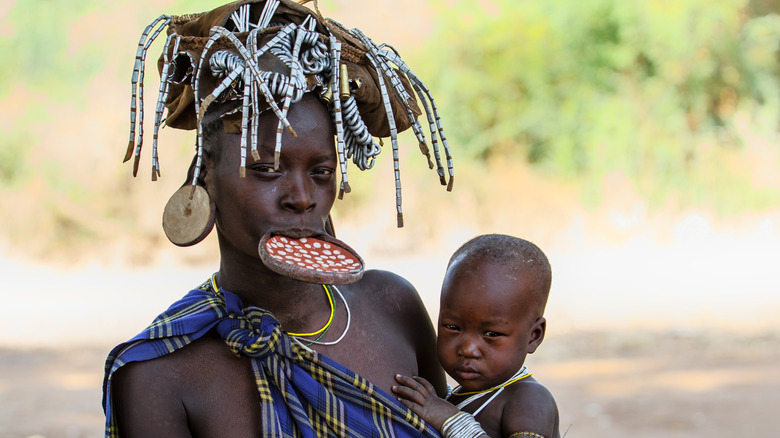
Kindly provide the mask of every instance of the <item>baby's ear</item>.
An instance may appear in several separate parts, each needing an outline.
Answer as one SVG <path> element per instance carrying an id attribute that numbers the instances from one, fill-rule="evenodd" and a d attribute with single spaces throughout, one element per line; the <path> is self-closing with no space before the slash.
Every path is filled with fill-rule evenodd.
<path id="1" fill-rule="evenodd" d="M 544 338 L 546 330 L 546 319 L 543 317 L 538 317 L 531 328 L 530 332 L 529 341 L 527 349 L 528 354 L 534 353 L 535 351 L 542 342 Z"/>

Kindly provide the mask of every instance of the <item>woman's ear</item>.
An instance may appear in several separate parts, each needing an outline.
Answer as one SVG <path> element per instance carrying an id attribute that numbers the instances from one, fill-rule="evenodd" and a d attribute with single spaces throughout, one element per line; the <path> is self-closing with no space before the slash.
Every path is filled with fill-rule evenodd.
<path id="1" fill-rule="evenodd" d="M 200 167 L 197 184 L 205 187 L 207 182 L 206 180 L 207 176 L 211 171 L 213 164 L 212 156 L 204 149 L 202 159 L 202 164 Z M 198 155 L 194 154 L 191 163 L 187 170 L 186 179 L 183 183 L 183 185 L 192 184 L 193 179 L 198 162 Z"/>
<path id="2" fill-rule="evenodd" d="M 197 163 L 197 156 L 195 156 L 189 168 L 187 181 L 171 196 L 164 209 L 162 221 L 163 230 L 170 241 L 178 246 L 192 246 L 203 240 L 212 231 L 216 218 L 216 207 L 208 192 L 206 184 L 209 172 L 205 165 L 201 171 L 196 184 L 192 185 Z M 209 161 L 204 154 L 204 161 Z"/>
<path id="3" fill-rule="evenodd" d="M 528 346 L 527 351 L 528 354 L 534 353 L 535 351 L 542 342 L 544 338 L 546 330 L 546 319 L 543 317 L 538 317 L 531 328 Z"/>
<path id="4" fill-rule="evenodd" d="M 332 216 L 329 214 L 325 222 L 325 232 L 329 235 L 333 237 L 336 237 L 335 230 L 333 223 Z"/>

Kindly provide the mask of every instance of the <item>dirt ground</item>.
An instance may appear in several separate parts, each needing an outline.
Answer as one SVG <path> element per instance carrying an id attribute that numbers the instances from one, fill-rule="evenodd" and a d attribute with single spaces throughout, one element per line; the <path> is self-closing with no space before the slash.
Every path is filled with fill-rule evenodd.
<path id="1" fill-rule="evenodd" d="M 542 349 L 529 360 L 529 365 L 537 378 L 548 386 L 556 397 L 560 409 L 562 433 L 568 429 L 567 437 L 691 437 L 776 436 L 780 428 L 777 406 L 780 402 L 780 386 L 778 337 L 768 335 L 736 336 L 713 333 L 678 334 L 670 333 L 624 333 L 618 334 L 590 333 L 549 338 Z M 103 432 L 101 401 L 102 360 L 107 352 L 106 348 L 94 346 L 68 350 L 54 348 L 33 350 L 0 349 L 0 436 L 7 438 L 84 438 L 101 437 Z"/>
<path id="2" fill-rule="evenodd" d="M 638 239 L 619 244 L 596 244 L 572 248 L 542 241 L 556 272 L 547 308 L 548 334 L 542 347 L 526 361 L 536 378 L 551 390 L 559 404 L 562 431 L 569 437 L 687 437 L 780 436 L 780 366 L 780 328 L 777 317 L 780 306 L 780 278 L 775 274 L 780 248 L 780 216 L 744 226 L 741 231 L 715 230 L 697 216 L 690 216 L 664 227 L 679 236 L 664 242 Z M 104 358 L 112 346 L 131 337 L 189 288 L 200 283 L 217 263 L 185 267 L 165 264 L 181 257 L 180 248 L 159 256 L 154 266 L 133 268 L 99 263 L 54 268 L 0 257 L 0 274 L 6 290 L 0 310 L 0 438 L 96 438 L 104 435 L 101 390 Z M 343 237 L 377 266 L 400 274 L 414 283 L 431 315 L 438 314 L 438 291 L 449 254 L 467 231 L 440 245 L 437 252 L 389 258 L 370 246 L 371 238 L 348 234 L 351 227 L 344 227 Z"/>
<path id="3" fill-rule="evenodd" d="M 663 243 L 630 243 L 617 246 L 595 245 L 572 249 L 543 244 L 555 268 L 553 287 L 547 308 L 548 332 L 543 346 L 526 361 L 536 378 L 550 388 L 559 405 L 562 433 L 568 430 L 567 437 L 687 437 L 780 436 L 780 372 L 779 279 L 775 273 L 780 248 L 779 217 L 771 217 L 771 233 L 751 224 L 738 235 L 712 231 L 700 221 L 686 219 L 669 229 L 682 230 L 678 239 Z M 190 287 L 199 284 L 217 263 L 185 267 L 165 266 L 166 261 L 180 258 L 179 252 L 159 256 L 156 266 L 133 268 L 96 263 L 67 268 L 39 266 L 0 257 L 0 274 L 6 290 L 0 310 L 0 438 L 96 438 L 103 435 L 101 392 L 104 358 L 112 346 L 131 337 Z M 399 273 L 414 283 L 431 315 L 438 314 L 438 290 L 448 257 L 456 243 L 440 245 L 439 253 L 390 258 L 379 257 L 367 244 L 370 240 L 344 232 L 342 237 L 378 264 L 373 266 Z M 760 257 L 725 257 L 721 254 L 756 254 Z"/>

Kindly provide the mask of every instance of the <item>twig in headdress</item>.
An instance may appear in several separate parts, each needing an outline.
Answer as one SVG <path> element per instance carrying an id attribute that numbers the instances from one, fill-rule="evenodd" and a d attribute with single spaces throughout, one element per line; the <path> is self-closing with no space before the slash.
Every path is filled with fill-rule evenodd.
<path id="1" fill-rule="evenodd" d="M 197 154 L 196 165 L 191 184 L 195 185 L 199 176 L 202 163 L 203 145 L 203 138 L 201 122 L 207 108 L 241 73 L 244 68 L 249 68 L 254 78 L 260 77 L 260 71 L 250 53 L 235 35 L 223 27 L 215 26 L 211 28 L 211 36 L 204 46 L 201 56 L 196 76 L 193 82 L 193 89 L 195 96 L 195 108 L 197 116 Z M 203 69 L 203 61 L 208 55 L 211 47 L 218 39 L 223 37 L 227 38 L 238 51 L 245 63 L 236 67 L 200 104 L 198 86 Z M 295 138 L 297 135 L 287 119 L 281 112 L 265 83 L 258 80 L 251 81 L 263 92 L 270 107 L 275 113 L 282 123 Z M 269 47 L 294 29 L 295 24 L 289 24 L 263 47 Z M 250 35 L 257 33 L 257 29 L 253 29 Z M 263 49 L 258 53 L 263 53 Z"/>
<path id="2" fill-rule="evenodd" d="M 447 184 L 447 190 L 451 192 L 454 181 L 454 173 L 451 154 L 444 132 L 442 122 L 433 97 L 430 91 L 427 87 L 411 70 L 401 59 L 397 52 L 385 50 L 380 54 L 397 66 L 407 77 L 411 83 L 424 107 L 429 124 L 431 134 L 432 144 L 437 165 L 437 172 L 440 178 L 442 185 Z M 449 182 L 446 181 L 443 167 L 440 156 L 436 134 L 438 134 L 441 138 L 445 151 L 449 176 Z M 430 108 L 428 103 L 430 100 Z"/>
<path id="3" fill-rule="evenodd" d="M 357 29 L 350 31 L 359 38 L 366 46 L 369 50 L 366 57 L 374 68 L 378 77 L 382 99 L 385 109 L 387 119 L 390 129 L 390 133 L 393 155 L 393 162 L 396 192 L 397 224 L 398 228 L 403 227 L 402 198 L 400 175 L 400 163 L 398 150 L 397 129 L 385 80 L 384 66 L 380 67 L 381 61 L 377 58 L 373 49 L 375 45 Z"/>
<path id="4" fill-rule="evenodd" d="M 253 80 L 251 70 L 249 70 L 249 76 L 251 83 L 251 99 L 252 111 L 250 124 L 251 136 L 251 152 L 255 161 L 259 161 L 260 157 L 258 150 L 258 133 L 260 109 L 260 104 L 258 92 L 259 87 L 256 81 Z M 246 113 L 242 117 L 246 117 Z"/>
<path id="5" fill-rule="evenodd" d="M 375 144 L 372 137 L 360 115 L 358 107 L 354 96 L 350 95 L 349 98 L 342 102 L 343 108 L 342 112 L 345 129 L 347 136 L 346 142 L 348 147 L 348 158 L 351 157 L 360 170 L 366 170 L 373 167 L 374 159 L 381 151 L 381 148 Z"/>
<path id="6" fill-rule="evenodd" d="M 143 85 L 146 55 L 149 47 L 163 29 L 170 23 L 171 17 L 167 15 L 161 15 L 146 27 L 139 40 L 131 82 L 131 121 L 130 136 L 127 150 L 123 162 L 128 161 L 133 155 L 135 149 L 135 156 L 133 172 L 134 177 L 137 173 L 138 165 L 143 138 Z M 135 147 L 136 131 L 136 121 L 137 111 L 140 119 L 138 126 L 138 143 Z"/>
<path id="7" fill-rule="evenodd" d="M 265 83 L 256 79 L 261 77 L 261 73 L 252 55 L 234 34 L 223 27 L 217 26 L 211 27 L 211 37 L 204 47 L 203 53 L 201 56 L 201 65 L 208 52 L 208 51 L 213 42 L 222 37 L 227 38 L 239 52 L 245 63 L 244 67 L 250 69 L 259 88 L 263 93 L 269 106 L 281 121 L 286 129 L 290 132 L 293 137 L 297 137 L 297 135 L 287 119 L 282 113 Z M 266 43 L 254 56 L 258 57 L 263 53 L 281 39 L 294 30 L 295 24 L 291 23 L 281 29 L 277 35 Z M 197 113 L 200 119 L 205 111 L 198 109 Z M 257 29 L 254 29 L 249 35 L 256 34 Z M 196 98 L 196 106 L 199 104 Z"/>
<path id="8" fill-rule="evenodd" d="M 342 179 L 338 196 L 339 199 L 343 199 L 344 193 L 351 193 L 351 188 L 348 182 L 347 171 L 347 167 L 344 148 L 345 134 L 341 109 L 341 102 L 338 96 L 341 44 L 337 40 L 335 36 L 331 34 L 330 37 L 331 58 L 332 64 L 331 78 L 328 86 L 332 93 L 333 115 L 337 137 L 337 150 L 339 162 L 341 169 Z"/>
<path id="9" fill-rule="evenodd" d="M 247 32 L 258 26 L 250 22 L 250 4 L 243 5 L 231 14 L 231 19 L 236 26 L 237 32 Z"/>
<path id="10" fill-rule="evenodd" d="M 174 54 L 178 52 L 180 37 L 175 34 L 170 34 L 167 39 L 163 51 L 163 66 L 161 74 L 160 88 L 158 94 L 158 100 L 156 105 L 153 138 L 152 177 L 150 178 L 155 182 L 160 175 L 160 168 L 158 158 L 158 146 L 159 130 L 162 123 L 163 115 L 170 88 L 170 82 L 168 79 L 168 73 L 171 63 L 169 54 L 169 50 L 172 40 L 175 41 L 173 49 Z"/>
<path id="11" fill-rule="evenodd" d="M 286 64 L 290 61 L 291 75 L 289 79 L 279 73 L 271 72 L 261 72 L 255 66 L 252 70 L 252 99 L 253 105 L 251 129 L 252 129 L 252 154 L 255 159 L 260 159 L 257 150 L 257 137 L 256 133 L 258 117 L 260 112 L 257 96 L 258 87 L 262 89 L 270 105 L 277 105 L 272 95 L 279 94 L 278 90 L 284 87 L 286 92 L 292 84 L 292 77 L 296 77 L 302 73 L 295 69 L 295 64 L 290 56 L 284 56 L 288 59 Z M 247 62 L 253 65 L 263 54 L 269 51 L 274 52 L 274 47 L 281 43 L 284 44 L 284 40 L 295 30 L 302 31 L 293 23 L 289 23 L 280 31 L 260 48 L 257 47 L 257 31 L 270 22 L 275 6 L 267 17 L 265 17 L 269 5 L 267 3 L 260 21 L 261 26 L 256 30 L 250 33 L 247 38 L 247 42 L 250 58 Z M 300 79 L 297 87 L 291 88 L 293 92 L 297 91 L 302 93 L 305 86 L 305 79 Z M 286 110 L 276 113 L 280 121 L 280 130 L 283 122 L 286 122 Z M 297 136 L 287 121 L 286 125 L 293 136 Z M 278 168 L 278 158 L 275 158 L 275 168 Z M 280 146 L 281 142 L 277 139 L 277 150 Z M 296 101 L 301 98 L 296 94 Z M 289 108 L 289 102 L 286 107 Z"/>
<path id="12" fill-rule="evenodd" d="M 247 137 L 248 123 L 250 108 L 251 89 L 252 85 L 251 76 L 251 72 L 249 69 L 245 69 L 243 74 L 244 88 L 242 103 L 241 141 L 240 143 L 241 157 L 239 172 L 241 177 L 245 177 L 246 173 L 247 157 Z"/>
<path id="13" fill-rule="evenodd" d="M 381 94 L 390 129 L 393 158 L 394 175 L 395 179 L 396 193 L 397 223 L 398 227 L 403 227 L 402 198 L 400 175 L 400 165 L 398 149 L 397 133 L 397 129 L 385 81 L 384 75 L 378 75 Z M 367 56 L 370 62 L 379 73 L 376 62 L 372 56 Z"/>
<path id="14" fill-rule="evenodd" d="M 269 26 L 271 20 L 277 9 L 280 2 L 279 0 L 267 0 L 258 23 L 258 28 L 263 29 Z"/>
<path id="15" fill-rule="evenodd" d="M 295 81 L 293 80 L 299 73 L 301 68 L 300 63 L 298 60 L 303 39 L 305 35 L 302 28 L 299 27 L 297 31 L 292 53 L 292 66 L 290 74 L 290 78 L 288 82 L 282 110 L 282 115 L 286 117 L 291 103 L 293 91 L 295 90 Z M 277 170 L 279 166 L 282 138 L 282 133 L 283 125 L 281 119 L 280 120 L 277 127 L 276 138 L 276 143 L 274 153 L 274 169 Z M 307 20 L 312 17 L 308 16 Z"/>

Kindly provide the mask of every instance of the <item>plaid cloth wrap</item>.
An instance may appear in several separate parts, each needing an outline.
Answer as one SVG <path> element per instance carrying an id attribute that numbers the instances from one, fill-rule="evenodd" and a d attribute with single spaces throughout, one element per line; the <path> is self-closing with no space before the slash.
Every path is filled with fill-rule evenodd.
<path id="1" fill-rule="evenodd" d="M 280 329 L 280 324 L 270 313 L 253 306 L 244 308 L 239 297 L 225 290 L 215 291 L 208 280 L 197 289 L 191 291 L 154 320 L 146 330 L 129 341 L 114 348 L 106 359 L 103 389 L 103 406 L 106 417 L 106 437 L 119 437 L 117 422 L 111 407 L 111 378 L 114 372 L 127 363 L 152 359 L 168 354 L 203 336 L 211 329 L 215 329 L 235 354 L 249 357 L 255 374 L 262 418 L 262 437 L 439 437 L 438 433 L 421 419 L 383 391 L 343 366 L 298 343 Z"/>

